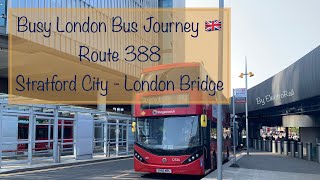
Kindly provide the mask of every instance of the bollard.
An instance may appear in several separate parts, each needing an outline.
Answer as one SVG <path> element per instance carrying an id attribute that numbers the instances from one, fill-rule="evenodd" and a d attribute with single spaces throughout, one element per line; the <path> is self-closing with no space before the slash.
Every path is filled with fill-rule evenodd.
<path id="1" fill-rule="evenodd" d="M 306 149 L 307 153 L 306 151 L 307 156 L 307 160 L 312 161 L 312 143 L 306 143 Z"/>
<path id="2" fill-rule="evenodd" d="M 257 139 L 252 140 L 255 142 L 253 142 L 254 148 L 256 151 L 257 149 Z"/>
<path id="3" fill-rule="evenodd" d="M 265 141 L 265 147 L 267 153 L 269 150 L 268 140 Z"/>
<path id="4" fill-rule="evenodd" d="M 263 140 L 262 143 L 262 150 L 265 151 L 266 151 L 266 140 Z"/>
<path id="5" fill-rule="evenodd" d="M 252 139 L 252 149 L 255 149 L 255 139 Z"/>
<path id="6" fill-rule="evenodd" d="M 274 139 L 272 142 L 272 153 L 276 153 L 277 149 L 276 145 L 276 141 Z"/>
<path id="7" fill-rule="evenodd" d="M 320 143 L 317 143 L 317 153 L 318 159 L 318 163 L 320 163 Z"/>
<path id="8" fill-rule="evenodd" d="M 258 150 L 262 150 L 261 144 L 261 140 L 258 140 Z"/>
<path id="9" fill-rule="evenodd" d="M 281 141 L 277 141 L 278 150 L 278 154 L 282 154 L 282 150 Z"/>
<path id="10" fill-rule="evenodd" d="M 268 152 L 272 152 L 272 141 L 270 140 L 268 140 Z"/>
<path id="11" fill-rule="evenodd" d="M 303 143 L 302 142 L 298 142 L 297 144 L 298 158 L 303 159 Z"/>
<path id="12" fill-rule="evenodd" d="M 288 154 L 288 142 L 287 141 L 283 141 L 283 154 L 287 156 Z"/>
<path id="13" fill-rule="evenodd" d="M 295 157 L 295 141 L 291 141 L 290 143 L 290 147 L 291 157 Z"/>

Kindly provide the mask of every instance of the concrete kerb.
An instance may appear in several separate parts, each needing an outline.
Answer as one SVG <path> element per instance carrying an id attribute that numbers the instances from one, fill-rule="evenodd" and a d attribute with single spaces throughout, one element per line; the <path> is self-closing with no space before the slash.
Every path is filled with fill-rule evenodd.
<path id="1" fill-rule="evenodd" d="M 78 160 L 74 162 L 64 162 L 56 164 L 42 165 L 41 167 L 41 164 L 37 165 L 36 165 L 33 167 L 26 167 L 18 168 L 11 170 L 0 172 L 0 175 L 7 175 L 11 174 L 31 171 L 42 170 L 47 169 L 48 170 L 61 167 L 65 167 L 77 165 L 87 165 L 99 162 L 105 162 L 115 160 L 125 159 L 129 159 L 133 157 L 133 155 L 127 155 L 123 156 L 115 157 L 100 159 L 80 160 Z"/>
<path id="2" fill-rule="evenodd" d="M 211 180 L 215 177 L 217 176 L 217 170 L 215 170 L 213 171 L 206 176 L 207 177 L 202 178 L 202 180 Z M 231 158 L 228 162 L 224 164 L 222 168 L 223 168 L 223 170 L 226 168 L 230 167 L 233 163 L 233 158 Z M 237 161 L 241 159 L 246 153 L 247 152 L 242 152 L 236 155 L 237 160 L 236 158 Z"/>

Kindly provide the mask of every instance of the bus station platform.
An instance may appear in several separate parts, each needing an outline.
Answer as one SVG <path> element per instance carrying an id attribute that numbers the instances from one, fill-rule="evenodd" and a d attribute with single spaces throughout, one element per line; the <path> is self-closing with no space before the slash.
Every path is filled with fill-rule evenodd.
<path id="1" fill-rule="evenodd" d="M 271 179 L 276 180 L 299 180 L 303 179 L 314 180 L 320 180 L 320 163 L 305 160 L 283 155 L 278 154 L 274 154 L 270 152 L 260 152 L 252 150 L 249 156 L 247 156 L 245 151 L 237 157 L 237 164 L 240 167 L 230 167 L 233 163 L 232 159 L 227 163 L 223 167 L 223 179 L 230 180 L 267 180 Z M 204 178 L 204 180 L 208 180 L 217 179 L 217 169 Z"/>

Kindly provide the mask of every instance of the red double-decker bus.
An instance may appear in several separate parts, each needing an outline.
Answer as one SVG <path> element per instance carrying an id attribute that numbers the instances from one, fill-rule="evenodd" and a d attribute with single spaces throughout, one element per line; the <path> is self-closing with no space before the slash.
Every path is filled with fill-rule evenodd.
<path id="1" fill-rule="evenodd" d="M 135 121 L 132 125 L 132 130 L 135 134 L 134 155 L 134 169 L 138 172 L 161 173 L 197 175 L 204 175 L 212 170 L 216 168 L 216 122 L 214 106 L 211 104 L 203 104 L 198 100 L 204 96 L 202 92 L 189 90 L 181 91 L 154 91 L 142 92 L 136 95 L 137 101 L 135 105 Z M 204 77 L 205 71 L 200 63 L 181 63 L 177 64 L 161 65 L 146 69 L 142 72 L 141 80 L 151 80 L 156 74 L 159 77 L 178 77 L 186 72 L 190 72 L 191 76 L 195 75 Z M 226 161 L 228 159 L 231 140 L 226 132 L 224 143 L 224 157 Z M 225 108 L 224 117 L 224 128 L 228 131 L 228 124 L 229 114 Z M 165 102 L 180 102 L 170 104 Z M 200 102 L 195 104 L 189 102 L 196 102 Z"/>
<path id="2" fill-rule="evenodd" d="M 58 120 L 58 141 L 61 142 L 63 138 L 63 143 L 72 142 L 73 140 L 73 121 L 67 120 L 66 119 L 63 123 L 64 125 L 62 129 L 62 120 Z M 50 140 L 53 140 L 53 125 L 51 125 L 50 130 L 49 132 L 48 120 L 43 119 L 43 120 L 39 119 L 38 118 L 37 123 L 35 130 L 35 140 L 48 140 L 49 134 L 50 132 Z M 20 123 L 18 125 L 18 140 L 28 140 L 29 125 Z M 53 144 L 51 141 L 50 143 L 44 142 L 40 142 L 35 144 L 35 148 L 32 149 L 37 151 L 44 150 L 52 149 L 53 148 Z M 10 150 L 11 152 L 15 151 L 19 152 L 23 152 L 27 150 L 28 148 L 28 144 L 18 144 L 17 150 Z M 25 121 L 27 122 L 29 121 L 29 117 L 25 116 L 19 116 L 19 122 Z M 70 148 L 73 146 L 71 145 L 64 145 L 64 148 Z M 41 121 L 43 121 L 46 123 L 41 124 Z M 63 128 L 63 132 L 62 134 L 62 130 Z M 63 137 L 61 137 L 62 135 L 63 133 Z"/>

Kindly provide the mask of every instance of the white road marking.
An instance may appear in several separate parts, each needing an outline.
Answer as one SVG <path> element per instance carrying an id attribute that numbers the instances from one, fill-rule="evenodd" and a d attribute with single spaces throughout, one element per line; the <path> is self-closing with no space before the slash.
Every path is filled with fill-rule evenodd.
<path id="1" fill-rule="evenodd" d="M 138 178 L 126 177 L 124 177 L 132 174 L 127 173 L 127 174 L 123 174 L 116 176 L 112 177 L 112 179 L 128 179 L 133 180 L 131 179 L 137 180 L 140 178 L 136 177 Z"/>
<path id="2" fill-rule="evenodd" d="M 128 173 L 126 174 L 122 174 L 117 176 L 111 177 L 114 179 L 119 179 L 121 177 L 129 175 Z"/>

